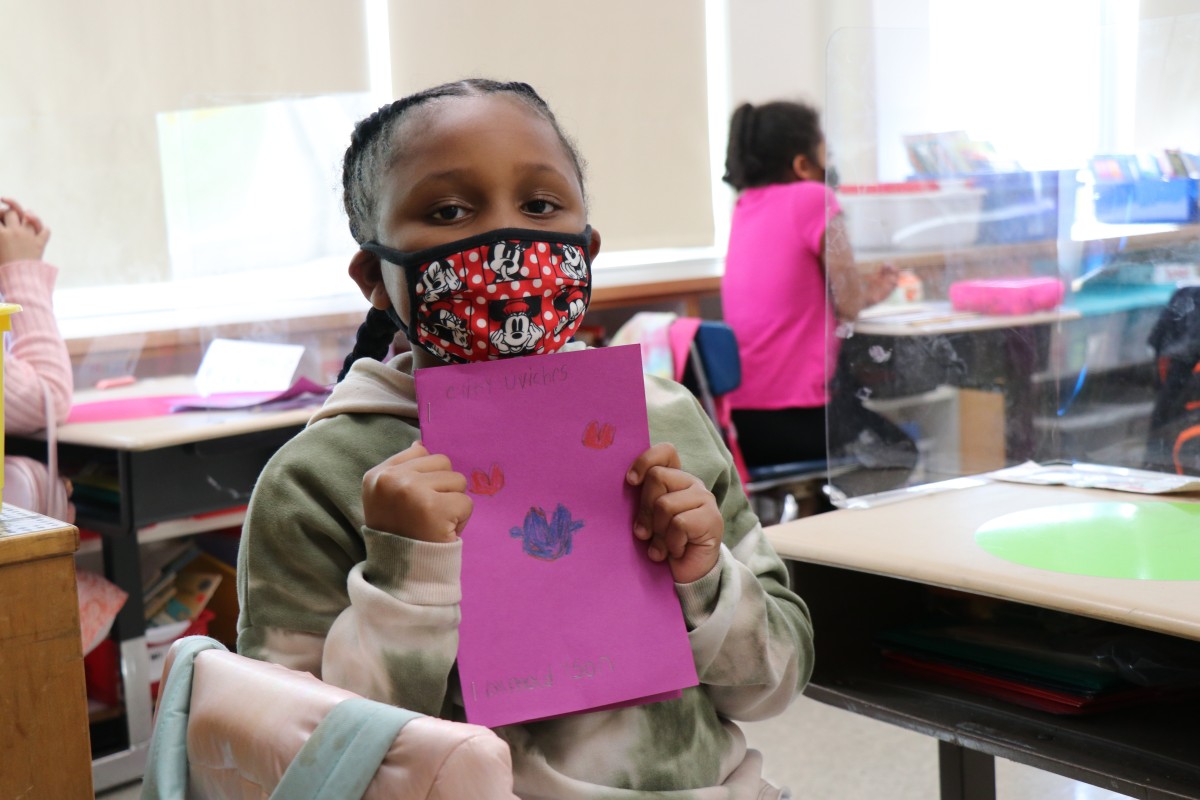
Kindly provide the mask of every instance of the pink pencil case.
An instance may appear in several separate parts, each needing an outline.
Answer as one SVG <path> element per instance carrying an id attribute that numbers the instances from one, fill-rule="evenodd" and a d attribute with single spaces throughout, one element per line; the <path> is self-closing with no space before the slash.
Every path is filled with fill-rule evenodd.
<path id="1" fill-rule="evenodd" d="M 965 280 L 952 283 L 949 288 L 949 296 L 952 307 L 956 310 L 969 311 L 998 315 L 1021 315 L 1054 308 L 1061 304 L 1064 294 L 1064 284 L 1056 278 L 1032 277 L 1026 278 Z"/>

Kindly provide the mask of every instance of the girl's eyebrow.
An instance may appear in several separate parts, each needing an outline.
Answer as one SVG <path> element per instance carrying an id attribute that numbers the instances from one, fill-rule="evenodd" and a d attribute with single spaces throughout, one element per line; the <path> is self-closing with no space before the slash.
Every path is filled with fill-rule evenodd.
<path id="1" fill-rule="evenodd" d="M 443 181 L 460 180 L 470 175 L 470 170 L 462 168 L 452 168 L 449 169 L 427 174 L 416 180 L 412 185 L 412 190 L 416 190 L 428 183 L 433 183 Z"/>
<path id="2" fill-rule="evenodd" d="M 563 172 L 552 164 L 545 162 L 523 162 L 514 164 L 514 171 L 535 172 L 550 172 L 565 177 Z"/>
<path id="3" fill-rule="evenodd" d="M 558 180 L 571 184 L 578 184 L 581 192 L 583 191 L 581 180 L 573 171 L 566 172 L 552 164 L 547 162 L 525 162 L 514 165 L 514 171 L 523 176 L 541 178 L 548 175 Z"/>
<path id="4" fill-rule="evenodd" d="M 469 179 L 473 174 L 473 169 L 456 167 L 430 173 L 422 176 L 413 183 L 410 191 L 417 191 L 427 184 L 442 182 Z M 548 173 L 563 179 L 569 179 L 568 175 L 552 164 L 547 162 L 518 162 L 513 164 L 513 171 L 519 173 L 537 174 Z"/>

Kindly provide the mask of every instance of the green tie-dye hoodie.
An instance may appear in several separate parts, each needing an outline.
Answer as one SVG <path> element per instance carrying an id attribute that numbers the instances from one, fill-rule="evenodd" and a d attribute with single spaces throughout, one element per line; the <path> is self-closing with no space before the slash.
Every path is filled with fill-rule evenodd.
<path id="1" fill-rule="evenodd" d="M 418 436 L 410 354 L 387 364 L 360 359 L 303 432 L 284 446 L 266 466 L 254 491 L 244 529 L 237 574 L 240 605 L 238 649 L 242 654 L 309 671 L 328 682 L 373 699 L 454 720 L 465 720 L 456 672 L 462 543 L 423 543 L 364 526 L 360 484 L 366 471 L 410 445 Z M 701 800 L 786 797 L 763 779 L 760 754 L 748 748 L 735 720 L 760 720 L 782 712 L 808 681 L 813 665 L 812 629 L 806 605 L 789 588 L 785 566 L 769 544 L 744 495 L 728 452 L 691 393 L 676 383 L 649 376 L 645 382 L 651 442 L 671 442 L 679 452 L 683 469 L 702 479 L 715 496 L 726 523 L 719 563 L 708 575 L 691 584 L 676 584 L 701 685 L 670 701 L 497 728 L 512 750 L 515 792 L 527 800 L 670 798 Z"/>

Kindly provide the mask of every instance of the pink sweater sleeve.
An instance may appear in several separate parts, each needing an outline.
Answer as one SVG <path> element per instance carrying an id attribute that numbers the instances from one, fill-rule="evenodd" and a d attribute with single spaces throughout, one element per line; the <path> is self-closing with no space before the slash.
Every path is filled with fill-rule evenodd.
<path id="1" fill-rule="evenodd" d="M 5 302 L 19 304 L 23 310 L 12 316 L 11 348 L 3 356 L 4 427 L 6 432 L 17 434 L 30 433 L 46 427 L 44 403 L 39 377 L 50 392 L 56 421 L 61 424 L 69 413 L 73 392 L 73 376 L 67 347 L 59 331 L 53 310 L 53 291 L 58 271 L 53 265 L 37 261 L 15 261 L 0 265 L 0 290 Z"/>

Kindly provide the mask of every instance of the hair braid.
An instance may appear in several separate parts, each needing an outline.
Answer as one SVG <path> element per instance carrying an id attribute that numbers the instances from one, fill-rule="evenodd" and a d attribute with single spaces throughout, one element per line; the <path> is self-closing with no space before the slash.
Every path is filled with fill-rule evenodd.
<path id="1" fill-rule="evenodd" d="M 337 382 L 341 382 L 349 371 L 353 363 L 361 358 L 367 357 L 381 361 L 386 355 L 398 328 L 385 311 L 373 307 L 368 312 L 363 322 L 358 328 L 353 349 L 345 358 L 340 372 L 337 377 Z"/>

